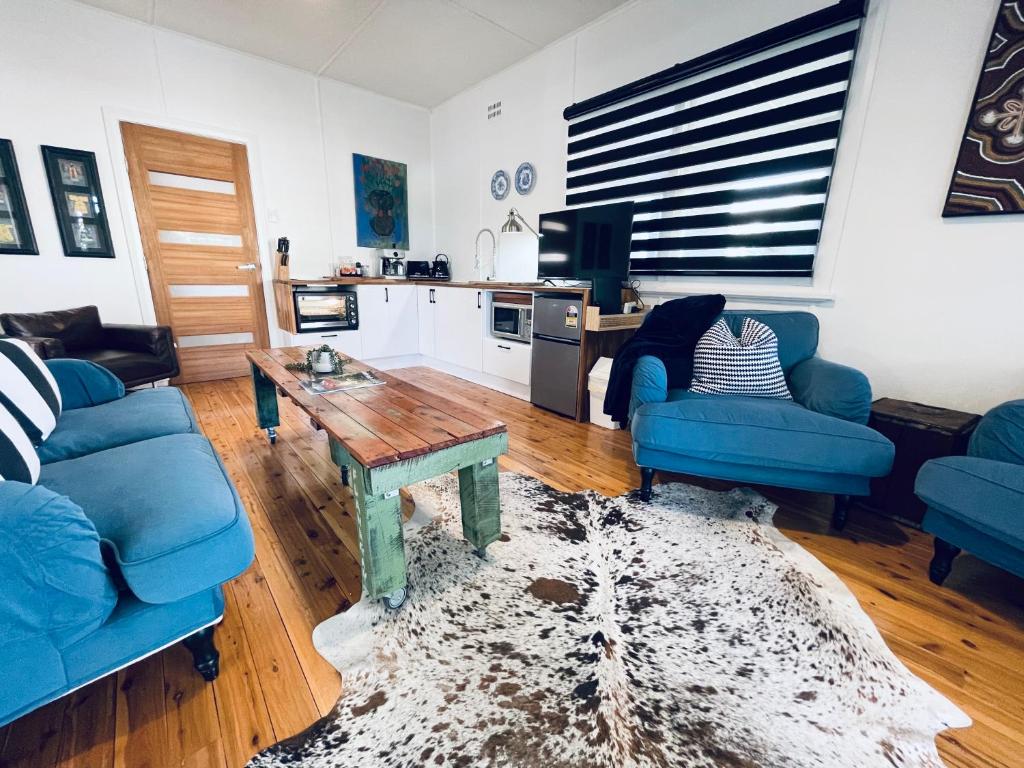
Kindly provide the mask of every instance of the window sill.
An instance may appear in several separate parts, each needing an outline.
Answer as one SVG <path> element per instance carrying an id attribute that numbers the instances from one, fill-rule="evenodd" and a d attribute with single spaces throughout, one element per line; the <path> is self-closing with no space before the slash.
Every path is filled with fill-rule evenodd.
<path id="1" fill-rule="evenodd" d="M 808 285 L 794 285 L 760 284 L 725 282 L 641 280 L 638 289 L 641 295 L 662 298 L 674 298 L 687 295 L 721 293 L 730 301 L 751 301 L 773 303 L 809 305 L 830 304 L 834 302 L 835 297 L 833 292 L 825 288 Z"/>

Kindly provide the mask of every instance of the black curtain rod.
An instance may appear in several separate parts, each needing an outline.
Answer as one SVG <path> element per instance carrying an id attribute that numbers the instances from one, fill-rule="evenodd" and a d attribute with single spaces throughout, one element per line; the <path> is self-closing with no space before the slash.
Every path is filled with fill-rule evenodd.
<path id="1" fill-rule="evenodd" d="M 866 12 L 868 0 L 840 0 L 836 4 L 783 24 L 633 82 L 569 106 L 563 112 L 564 119 L 570 120 L 600 109 L 655 90 L 706 71 L 761 52 L 824 29 L 855 19 L 862 18 Z"/>

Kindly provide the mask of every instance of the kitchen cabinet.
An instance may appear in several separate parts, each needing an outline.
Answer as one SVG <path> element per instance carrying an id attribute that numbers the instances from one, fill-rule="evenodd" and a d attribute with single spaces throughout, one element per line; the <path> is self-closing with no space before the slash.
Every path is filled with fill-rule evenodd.
<path id="1" fill-rule="evenodd" d="M 291 346 L 312 347 L 318 347 L 326 344 L 339 352 L 359 360 L 363 355 L 360 332 L 356 330 L 328 330 L 317 332 L 310 332 L 298 334 L 289 334 Z"/>
<path id="2" fill-rule="evenodd" d="M 417 316 L 417 285 L 361 285 L 357 287 L 359 319 L 363 358 L 369 360 L 381 358 L 415 354 L 419 351 L 419 326 Z"/>
<path id="3" fill-rule="evenodd" d="M 443 361 L 475 371 L 482 371 L 482 351 L 484 331 L 484 298 L 483 291 L 465 288 L 437 286 L 434 293 L 434 356 Z"/>
<path id="4" fill-rule="evenodd" d="M 531 365 L 531 345 L 512 340 L 486 337 L 483 343 L 483 372 L 495 376 L 525 385 L 530 385 Z"/>
<path id="5" fill-rule="evenodd" d="M 419 330 L 419 353 L 429 357 L 436 357 L 435 342 L 435 298 L 436 286 L 417 286 L 417 311 Z"/>

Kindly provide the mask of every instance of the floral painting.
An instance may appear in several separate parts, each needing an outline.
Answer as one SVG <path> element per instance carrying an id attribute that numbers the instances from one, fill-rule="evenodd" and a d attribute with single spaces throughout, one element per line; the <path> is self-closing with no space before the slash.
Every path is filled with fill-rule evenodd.
<path id="1" fill-rule="evenodd" d="M 1024 61 L 1024 23 L 1017 2 L 1011 0 L 1000 4 L 955 167 L 943 214 L 947 217 L 979 214 L 1024 213 Z"/>
<path id="2" fill-rule="evenodd" d="M 407 164 L 353 153 L 353 164 L 357 241 L 359 247 L 409 250 Z"/>

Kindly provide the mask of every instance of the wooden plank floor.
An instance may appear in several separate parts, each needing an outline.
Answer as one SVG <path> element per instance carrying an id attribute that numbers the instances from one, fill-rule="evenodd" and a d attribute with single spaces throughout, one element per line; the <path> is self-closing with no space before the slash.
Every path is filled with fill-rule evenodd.
<path id="1" fill-rule="evenodd" d="M 224 460 L 251 516 L 257 543 L 256 563 L 226 588 L 227 613 L 216 635 L 222 656 L 220 678 L 210 686 L 192 672 L 190 654 L 179 645 L 38 710 L 0 730 L 0 766 L 107 768 L 183 766 L 236 768 L 263 747 L 298 732 L 331 710 L 341 690 L 339 676 L 314 651 L 310 636 L 314 625 L 352 604 L 359 596 L 357 549 L 351 509 L 329 456 L 324 432 L 316 432 L 293 406 L 282 403 L 278 445 L 270 447 L 255 423 L 250 384 L 246 378 L 186 386 L 202 426 Z M 969 712 L 975 726 L 939 736 L 940 748 L 947 765 L 960 767 L 1015 768 L 1024 764 L 1024 589 L 1021 581 L 966 555 L 960 558 L 946 588 L 934 587 L 925 576 L 931 537 L 856 509 L 842 536 L 828 530 L 831 499 L 813 494 L 786 494 L 776 520 L 781 529 L 816 555 L 850 587 L 892 648 L 910 668 Z M 531 474 L 562 490 L 593 489 L 613 496 L 639 485 L 627 433 L 576 424 L 504 395 L 425 368 L 409 368 L 395 374 L 507 422 L 512 444 L 501 468 Z"/>

